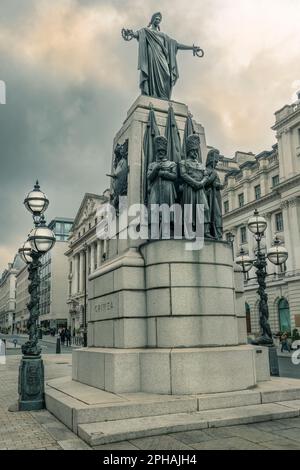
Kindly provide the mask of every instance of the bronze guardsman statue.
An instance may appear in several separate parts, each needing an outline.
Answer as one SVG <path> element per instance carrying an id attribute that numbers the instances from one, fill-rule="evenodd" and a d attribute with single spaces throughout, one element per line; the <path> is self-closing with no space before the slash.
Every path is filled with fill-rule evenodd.
<path id="1" fill-rule="evenodd" d="M 148 168 L 147 174 L 148 184 L 150 188 L 150 192 L 148 202 L 151 209 L 151 204 L 166 204 L 170 206 L 175 203 L 176 199 L 175 181 L 177 177 L 177 167 L 176 163 L 168 160 L 167 157 L 167 139 L 163 136 L 156 136 L 154 142 L 156 161 L 151 163 Z"/>
<path id="2" fill-rule="evenodd" d="M 182 202 L 185 212 L 190 207 L 190 212 L 189 214 L 192 218 L 192 225 L 194 230 L 197 226 L 198 208 L 197 204 L 202 204 L 204 207 L 204 236 L 207 238 L 211 238 L 210 231 L 210 216 L 208 203 L 205 191 L 204 189 L 208 179 L 203 164 L 199 162 L 200 158 L 200 139 L 198 134 L 192 134 L 187 138 L 186 145 L 186 152 L 187 158 L 179 163 L 180 169 L 180 174 L 183 181 L 183 187 Z"/>
<path id="3" fill-rule="evenodd" d="M 117 145 L 114 152 L 115 156 L 113 163 L 113 171 L 111 175 L 106 175 L 112 178 L 111 191 L 111 202 L 115 209 L 119 210 L 119 196 L 127 196 L 128 182 L 128 174 L 129 170 L 128 163 L 128 138 L 122 145 L 118 144 Z"/>
<path id="4" fill-rule="evenodd" d="M 129 29 L 122 29 L 122 36 L 124 40 L 129 41 L 134 38 L 139 41 L 138 69 L 140 72 L 140 88 L 142 94 L 170 101 L 172 89 L 176 82 L 179 76 L 176 57 L 178 50 L 192 50 L 194 56 L 203 57 L 204 53 L 202 49 L 194 45 L 190 46 L 179 43 L 160 31 L 160 25 L 162 18 L 162 14 L 159 12 L 153 14 L 148 27 L 145 27 L 135 32 Z"/>
<path id="5" fill-rule="evenodd" d="M 219 160 L 219 156 L 220 152 L 216 149 L 211 149 L 208 153 L 207 157 L 206 164 L 207 181 L 205 186 L 209 208 L 210 216 L 210 233 L 213 238 L 218 239 L 222 239 L 223 232 L 222 215 L 221 189 L 223 189 L 223 185 L 221 184 L 220 179 L 216 170 L 217 165 Z"/>

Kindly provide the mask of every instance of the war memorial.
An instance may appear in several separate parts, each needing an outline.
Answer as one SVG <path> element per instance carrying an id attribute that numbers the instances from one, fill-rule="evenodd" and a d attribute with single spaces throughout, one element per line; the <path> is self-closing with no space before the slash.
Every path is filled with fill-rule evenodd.
<path id="1" fill-rule="evenodd" d="M 110 179 L 111 189 L 111 203 L 116 215 L 116 236 L 108 239 L 107 258 L 88 278 L 88 347 L 73 350 L 72 378 L 51 379 L 46 385 L 45 396 L 47 409 L 92 446 L 133 438 L 178 431 L 270 420 L 299 415 L 300 381 L 270 377 L 269 353 L 272 343 L 263 331 L 259 344 L 247 344 L 245 313 L 242 299 L 243 287 L 242 273 L 233 260 L 232 245 L 222 239 L 221 183 L 217 173 L 218 149 L 207 149 L 204 126 L 192 118 L 192 103 L 179 103 L 171 99 L 173 89 L 179 76 L 176 55 L 182 51 L 191 51 L 197 60 L 205 54 L 199 47 L 180 44 L 160 30 L 162 14 L 155 13 L 148 26 L 136 31 L 122 29 L 122 36 L 125 41 L 137 40 L 141 93 L 128 110 L 123 125 L 116 133 L 113 145 Z M 133 218 L 130 214 L 125 225 L 122 220 L 124 212 L 123 199 L 129 208 L 142 204 L 151 215 L 146 225 L 138 225 L 141 237 L 128 237 L 128 225 Z M 173 205 L 182 208 L 188 207 L 188 217 L 180 218 L 175 210 L 169 210 L 169 237 L 166 232 L 160 212 L 156 218 L 154 208 L 161 206 L 171 209 Z M 191 230 L 196 234 L 199 220 L 200 236 L 189 237 Z"/>

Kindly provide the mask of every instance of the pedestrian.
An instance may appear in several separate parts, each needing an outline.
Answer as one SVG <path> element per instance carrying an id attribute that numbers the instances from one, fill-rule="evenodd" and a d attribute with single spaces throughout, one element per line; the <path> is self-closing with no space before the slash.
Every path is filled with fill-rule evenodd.
<path id="1" fill-rule="evenodd" d="M 291 351 L 290 346 L 288 340 L 288 333 L 286 332 L 285 331 L 281 337 L 281 352 L 285 352 L 283 351 L 286 350 L 289 352 Z"/>
<path id="2" fill-rule="evenodd" d="M 66 335 L 67 347 L 70 346 L 71 346 L 71 333 L 70 329 L 67 328 L 66 331 Z"/>
<path id="3" fill-rule="evenodd" d="M 66 333 L 64 328 L 63 328 L 60 333 L 61 344 L 64 346 L 66 337 Z"/>

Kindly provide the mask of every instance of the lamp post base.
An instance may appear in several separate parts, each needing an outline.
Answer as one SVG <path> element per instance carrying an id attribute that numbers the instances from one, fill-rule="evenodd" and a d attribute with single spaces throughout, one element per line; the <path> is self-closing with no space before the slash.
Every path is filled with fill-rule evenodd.
<path id="1" fill-rule="evenodd" d="M 277 349 L 275 345 L 273 345 L 268 347 L 269 353 L 270 374 L 272 376 L 279 376 L 279 364 L 278 360 Z"/>
<path id="2" fill-rule="evenodd" d="M 44 365 L 41 356 L 23 356 L 19 368 L 19 383 L 18 385 L 19 399 L 18 403 L 19 411 L 30 411 L 43 409 L 45 408 L 44 395 Z"/>

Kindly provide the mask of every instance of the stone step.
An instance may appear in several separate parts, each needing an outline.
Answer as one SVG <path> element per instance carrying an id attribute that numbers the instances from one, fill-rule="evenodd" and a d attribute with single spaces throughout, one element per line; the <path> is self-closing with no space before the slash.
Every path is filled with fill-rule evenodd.
<path id="1" fill-rule="evenodd" d="M 98 422 L 78 425 L 78 435 L 91 446 L 94 446 L 132 439 L 175 432 L 226 426 L 260 422 L 299 416 L 300 406 L 299 400 L 294 400 L 281 403 L 264 404 L 214 410 L 188 413 L 181 413 L 157 416 L 125 419 L 105 422 Z"/>
<path id="2" fill-rule="evenodd" d="M 48 410 L 77 434 L 78 425 L 99 422 L 173 414 L 189 413 L 230 408 L 241 407 L 300 399 L 300 380 L 277 378 L 259 384 L 255 389 L 236 392 L 217 393 L 213 394 L 193 396 L 181 396 L 138 393 L 114 394 L 74 381 L 69 377 L 63 377 L 58 379 L 50 380 L 45 392 L 46 404 Z"/>

